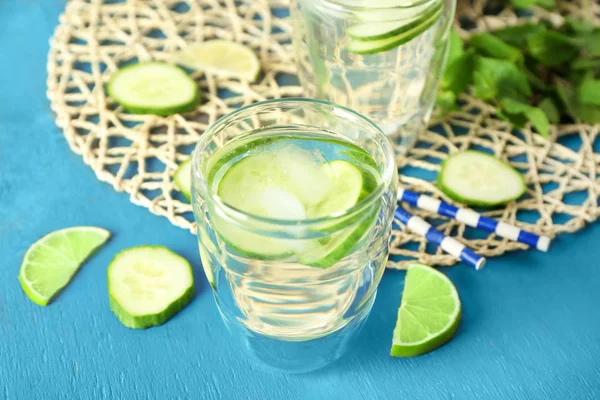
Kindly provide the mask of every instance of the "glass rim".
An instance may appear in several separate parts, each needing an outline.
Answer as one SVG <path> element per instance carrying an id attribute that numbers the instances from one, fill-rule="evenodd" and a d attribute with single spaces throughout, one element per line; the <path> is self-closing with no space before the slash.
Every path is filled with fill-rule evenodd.
<path id="1" fill-rule="evenodd" d="M 369 5 L 360 5 L 360 2 L 358 2 L 354 5 L 346 0 L 325 0 L 321 3 L 323 4 L 337 10 L 348 11 L 381 11 L 400 10 L 404 10 L 408 9 L 435 1 L 436 0 L 408 0 L 405 4 L 399 5 L 382 6 L 372 7 Z"/>
<path id="2" fill-rule="evenodd" d="M 350 218 L 367 208 L 383 195 L 386 186 L 392 182 L 394 169 L 396 167 L 393 150 L 387 137 L 379 127 L 368 118 L 354 110 L 328 101 L 310 98 L 289 97 L 285 98 L 271 99 L 253 103 L 239 108 L 221 117 L 202 134 L 193 152 L 192 167 L 192 182 L 201 181 L 203 188 L 197 188 L 192 184 L 192 202 L 196 191 L 205 192 L 204 201 L 210 199 L 225 216 L 232 218 L 236 221 L 255 222 L 263 226 L 277 226 L 293 228 L 301 228 Z M 383 151 L 386 161 L 378 186 L 365 198 L 348 209 L 322 217 L 306 219 L 281 219 L 258 216 L 241 210 L 228 204 L 215 193 L 211 193 L 206 180 L 201 178 L 203 174 L 200 167 L 201 155 L 214 137 L 219 132 L 219 128 L 226 127 L 230 120 L 253 109 L 275 104 L 284 104 L 286 103 L 303 103 L 340 109 L 353 115 L 364 122 L 381 139 L 379 144 L 383 143 Z M 337 118 L 341 117 L 333 113 Z"/>

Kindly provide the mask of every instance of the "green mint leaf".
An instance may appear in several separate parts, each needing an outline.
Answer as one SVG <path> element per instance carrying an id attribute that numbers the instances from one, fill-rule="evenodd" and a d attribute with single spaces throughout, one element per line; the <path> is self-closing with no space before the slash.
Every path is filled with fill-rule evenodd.
<path id="1" fill-rule="evenodd" d="M 504 120 L 508 122 L 514 126 L 518 128 L 523 128 L 528 121 L 526 117 L 521 114 L 512 114 L 504 112 L 501 108 L 496 108 L 496 114 L 499 118 Z"/>
<path id="2" fill-rule="evenodd" d="M 474 79 L 474 86 L 473 88 L 475 95 L 483 100 L 491 100 L 496 97 L 498 92 L 496 78 L 484 72 L 480 72 L 475 70 L 473 75 Z"/>
<path id="3" fill-rule="evenodd" d="M 499 60 L 486 57 L 478 56 L 475 58 L 474 81 L 474 91 L 477 96 L 484 100 L 490 100 L 494 98 L 499 98 L 508 97 L 526 103 L 529 97 L 532 93 L 525 74 L 519 70 L 515 64 L 505 60 Z"/>
<path id="4" fill-rule="evenodd" d="M 600 57 L 600 29 L 596 29 L 595 31 L 588 33 L 590 34 L 583 35 L 579 37 L 580 42 L 583 46 L 583 50 L 586 55 L 592 57 Z"/>
<path id="5" fill-rule="evenodd" d="M 529 37 L 547 29 L 543 24 L 537 24 L 530 23 L 506 28 L 494 32 L 494 36 L 495 36 L 506 43 L 512 46 L 523 49 L 527 47 L 527 42 Z"/>
<path id="6" fill-rule="evenodd" d="M 537 131 L 540 134 L 544 137 L 549 137 L 549 128 L 550 124 L 548 119 L 546 115 L 543 111 L 538 108 L 532 107 L 525 113 L 526 118 L 527 117 L 531 124 Z"/>
<path id="7" fill-rule="evenodd" d="M 542 136 L 547 137 L 549 134 L 549 121 L 545 113 L 541 110 L 528 104 L 522 103 L 509 98 L 502 98 L 499 103 L 503 106 L 504 113 L 508 115 L 520 115 L 529 121 L 531 124 Z"/>
<path id="8" fill-rule="evenodd" d="M 442 89 L 452 91 L 456 96 L 466 90 L 468 86 L 472 83 L 473 79 L 474 58 L 472 50 L 469 50 L 453 60 L 452 62 L 447 65 L 440 83 Z"/>
<path id="9" fill-rule="evenodd" d="M 519 49 L 508 44 L 490 33 L 485 32 L 471 38 L 470 43 L 480 54 L 495 58 L 508 60 L 514 62 L 522 62 L 523 56 Z"/>
<path id="10" fill-rule="evenodd" d="M 578 111 L 578 117 L 581 122 L 592 124 L 596 124 L 600 123 L 600 107 L 597 106 L 581 105 Z"/>
<path id="11" fill-rule="evenodd" d="M 555 0 L 511 0 L 511 2 L 516 8 L 521 9 L 526 9 L 532 7 L 530 6 L 536 5 L 542 7 L 546 9 L 551 9 L 555 7 Z"/>
<path id="12" fill-rule="evenodd" d="M 580 84 L 577 88 L 577 100 L 579 104 L 586 105 L 591 105 L 600 106 L 600 80 L 593 79 L 593 75 L 588 75 Z"/>
<path id="13" fill-rule="evenodd" d="M 578 103 L 576 91 L 567 83 L 563 82 L 557 82 L 557 93 L 563 104 L 571 116 L 575 119 L 581 122 L 595 124 L 600 122 L 600 107 L 591 105 L 583 105 Z"/>
<path id="14" fill-rule="evenodd" d="M 556 89 L 557 94 L 563 105 L 569 114 L 575 119 L 577 119 L 577 112 L 578 106 L 575 92 L 569 84 L 562 82 L 557 82 Z"/>
<path id="15" fill-rule="evenodd" d="M 533 73 L 529 68 L 523 66 L 522 70 L 526 77 L 529 83 L 534 89 L 544 91 L 550 90 L 550 87 L 546 84 L 539 78 L 537 74 Z"/>
<path id="16" fill-rule="evenodd" d="M 464 54 L 464 42 L 457 33 L 454 28 L 450 31 L 449 42 L 449 50 L 447 62 L 448 65 L 452 63 L 455 60 L 460 57 Z"/>
<path id="17" fill-rule="evenodd" d="M 439 110 L 441 118 L 452 111 L 459 109 L 456 103 L 457 96 L 452 91 L 448 90 L 440 90 L 437 95 L 436 100 L 436 105 Z"/>
<path id="18" fill-rule="evenodd" d="M 541 31 L 529 37 L 527 43 L 528 50 L 530 55 L 546 66 L 555 66 L 571 60 L 579 53 L 579 46 L 576 41 L 567 36 L 555 31 Z"/>
<path id="19" fill-rule="evenodd" d="M 581 57 L 576 59 L 570 64 L 571 68 L 578 71 L 589 70 L 593 69 L 600 68 L 600 59 L 594 59 Z"/>
<path id="20" fill-rule="evenodd" d="M 539 103 L 538 108 L 542 110 L 546 115 L 550 123 L 555 124 L 560 121 L 560 113 L 557 107 L 552 99 L 548 97 L 546 97 Z"/>
<path id="21" fill-rule="evenodd" d="M 568 32 L 576 34 L 587 33 L 594 31 L 594 25 L 587 21 L 577 18 L 570 15 L 565 17 L 564 29 Z"/>

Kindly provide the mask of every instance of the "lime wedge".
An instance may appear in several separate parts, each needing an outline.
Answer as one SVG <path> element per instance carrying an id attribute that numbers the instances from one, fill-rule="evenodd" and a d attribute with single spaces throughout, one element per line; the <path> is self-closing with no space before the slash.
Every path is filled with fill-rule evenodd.
<path id="1" fill-rule="evenodd" d="M 179 165 L 174 175 L 174 182 L 176 186 L 179 190 L 185 197 L 189 201 L 191 201 L 191 171 L 192 159 L 190 158 Z"/>
<path id="2" fill-rule="evenodd" d="M 225 40 L 213 40 L 195 44 L 193 44 L 174 54 L 172 59 L 175 63 L 191 69 L 203 70 L 212 74 L 220 76 L 233 77 L 247 80 L 253 82 L 257 79 L 260 72 L 260 66 L 258 58 L 252 50 L 245 46 L 238 43 Z"/>
<path id="3" fill-rule="evenodd" d="M 413 264 L 408 267 L 397 321 L 393 336 L 391 355 L 398 357 L 407 357 L 419 355 L 432 351 L 449 341 L 453 336 L 459 324 L 461 313 L 461 305 L 456 289 L 450 280 L 443 274 L 431 267 L 419 264 Z"/>
<path id="4" fill-rule="evenodd" d="M 22 287 L 27 296 L 36 304 L 46 306 L 57 293 L 66 286 L 84 261 L 98 248 L 107 241 L 110 236 L 109 232 L 101 228 L 81 226 L 64 229 L 52 232 L 35 242 L 26 252 L 20 271 L 19 278 Z"/>

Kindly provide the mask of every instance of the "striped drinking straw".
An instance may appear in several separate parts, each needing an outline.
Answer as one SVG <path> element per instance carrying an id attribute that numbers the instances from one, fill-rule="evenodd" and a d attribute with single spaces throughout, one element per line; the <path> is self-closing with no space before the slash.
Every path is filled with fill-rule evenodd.
<path id="1" fill-rule="evenodd" d="M 452 238 L 441 233 L 420 217 L 412 215 L 401 207 L 397 207 L 394 216 L 402 223 L 406 225 L 407 229 L 425 237 L 428 242 L 438 245 L 445 251 L 472 266 L 477 270 L 481 269 L 485 263 L 487 259 L 478 255 L 461 243 Z"/>
<path id="2" fill-rule="evenodd" d="M 521 229 L 513 225 L 497 221 L 479 214 L 472 210 L 453 206 L 447 203 L 429 196 L 420 194 L 404 189 L 398 188 L 398 200 L 406 202 L 418 208 L 439 214 L 456 220 L 469 226 L 482 229 L 489 232 L 495 233 L 499 236 L 526 244 L 544 252 L 548 250 L 550 243 L 550 238 L 546 236 L 542 236 L 531 233 Z"/>

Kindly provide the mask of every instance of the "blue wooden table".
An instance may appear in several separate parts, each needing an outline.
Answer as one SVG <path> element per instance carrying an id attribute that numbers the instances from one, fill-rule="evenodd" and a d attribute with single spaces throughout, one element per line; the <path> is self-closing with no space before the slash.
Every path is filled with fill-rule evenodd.
<path id="1" fill-rule="evenodd" d="M 516 253 L 493 259 L 478 273 L 461 264 L 445 270 L 456 285 L 463 301 L 463 319 L 455 340 L 431 354 L 411 359 L 392 359 L 388 354 L 405 273 L 388 270 L 383 278 L 375 305 L 358 345 L 332 367 L 305 375 L 287 375 L 267 370 L 246 359 L 242 349 L 233 345 L 219 316 L 201 268 L 194 236 L 130 203 L 127 196 L 96 180 L 92 171 L 69 148 L 54 122 L 45 97 L 45 68 L 48 43 L 64 1 L 4 0 L 0 4 L 0 399 L 347 399 L 600 399 L 600 223 L 574 235 L 559 237 L 548 254 L 531 251 Z M 193 263 L 198 291 L 192 303 L 166 325 L 141 332 L 122 327 L 109 309 L 106 285 L 106 267 L 116 251 L 140 244 L 162 244 L 180 253 Z M 98 225 L 115 233 L 109 244 L 84 266 L 67 289 L 46 309 L 34 304 L 22 293 L 17 277 L 22 258 L 29 245 L 48 231 L 75 225 Z"/>

